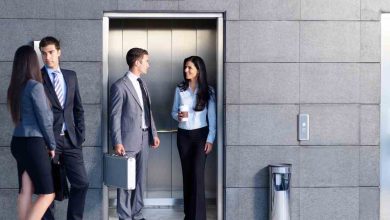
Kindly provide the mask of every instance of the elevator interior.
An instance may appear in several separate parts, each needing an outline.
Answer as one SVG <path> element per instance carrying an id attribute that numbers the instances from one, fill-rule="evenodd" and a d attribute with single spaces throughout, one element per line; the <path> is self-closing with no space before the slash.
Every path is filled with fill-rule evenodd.
<path id="1" fill-rule="evenodd" d="M 182 204 L 182 178 L 180 161 L 176 145 L 176 138 L 177 122 L 172 119 L 170 115 L 175 87 L 183 78 L 183 59 L 189 56 L 197 55 L 203 58 L 206 64 L 209 84 L 215 88 L 217 79 L 217 24 L 215 19 L 133 19 L 119 18 L 117 19 L 110 19 L 108 39 L 108 77 L 107 94 L 112 83 L 124 75 L 128 68 L 125 57 L 128 50 L 134 47 L 139 47 L 148 50 L 151 66 L 147 74 L 143 76 L 148 86 L 152 103 L 152 108 L 161 144 L 157 150 L 150 149 L 148 168 L 146 180 L 145 206 L 174 206 Z M 217 184 L 217 149 L 215 146 L 213 152 L 207 157 L 205 173 L 206 197 L 209 204 L 216 204 Z M 111 151 L 110 139 L 108 141 L 108 151 Z M 109 98 L 106 104 L 109 108 Z"/>

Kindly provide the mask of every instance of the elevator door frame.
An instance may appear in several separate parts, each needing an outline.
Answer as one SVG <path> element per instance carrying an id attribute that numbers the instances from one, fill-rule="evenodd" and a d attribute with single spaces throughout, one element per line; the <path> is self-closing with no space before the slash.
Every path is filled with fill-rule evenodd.
<path id="1" fill-rule="evenodd" d="M 108 84 L 108 68 L 109 36 L 109 25 L 110 19 L 146 19 L 150 18 L 163 20 L 164 19 L 170 20 L 175 19 L 191 19 L 195 20 L 200 19 L 216 19 L 217 28 L 216 32 L 217 36 L 216 54 L 217 66 L 216 64 L 217 72 L 217 135 L 217 217 L 218 220 L 222 220 L 223 218 L 224 199 L 223 186 L 223 178 L 224 172 L 223 167 L 224 155 L 223 146 L 224 128 L 223 124 L 224 112 L 223 108 L 224 90 L 223 66 L 224 48 L 224 30 L 223 13 L 144 13 L 140 12 L 130 13 L 124 13 L 108 12 L 103 15 L 102 23 L 103 27 L 103 36 L 102 73 L 102 100 L 101 102 L 102 110 L 101 114 L 102 118 L 102 149 L 103 153 L 107 153 L 109 144 L 108 141 Z M 108 219 L 108 188 L 102 183 L 103 190 L 102 197 L 102 209 L 103 219 Z"/>
<path id="2" fill-rule="evenodd" d="M 390 43 L 388 39 L 390 35 L 390 13 L 385 13 L 381 15 L 381 85 L 380 108 L 380 214 L 380 219 L 387 219 L 390 215 L 390 211 L 388 211 L 388 207 L 390 203 L 390 172 L 387 170 L 390 165 L 390 127 L 389 123 L 390 117 L 390 87 L 388 86 L 390 83 L 390 65 L 389 61 L 390 55 Z"/>

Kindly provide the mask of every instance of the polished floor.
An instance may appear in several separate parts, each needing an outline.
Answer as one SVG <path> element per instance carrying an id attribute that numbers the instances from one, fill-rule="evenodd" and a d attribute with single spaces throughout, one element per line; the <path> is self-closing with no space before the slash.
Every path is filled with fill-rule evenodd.
<path id="1" fill-rule="evenodd" d="M 180 220 L 184 219 L 183 208 L 181 207 L 174 207 L 176 208 L 170 207 L 159 208 L 153 207 L 146 207 L 143 212 L 144 216 L 147 220 Z M 207 209 L 207 220 L 215 220 L 217 219 L 216 212 L 216 207 L 214 206 L 209 206 Z M 109 213 L 109 220 L 115 220 L 119 218 L 117 218 L 115 208 L 110 208 Z"/>
<path id="2" fill-rule="evenodd" d="M 177 204 L 173 205 L 162 205 L 154 203 L 145 203 L 145 208 L 143 209 L 143 213 L 144 217 L 148 220 L 184 220 L 184 214 L 182 200 L 179 199 Z M 118 218 L 116 212 L 116 190 L 110 187 L 108 192 L 109 196 L 109 220 L 117 220 Z M 215 199 L 207 199 L 207 220 L 217 220 L 217 209 L 215 203 Z M 159 203 L 161 202 L 156 202 Z"/>

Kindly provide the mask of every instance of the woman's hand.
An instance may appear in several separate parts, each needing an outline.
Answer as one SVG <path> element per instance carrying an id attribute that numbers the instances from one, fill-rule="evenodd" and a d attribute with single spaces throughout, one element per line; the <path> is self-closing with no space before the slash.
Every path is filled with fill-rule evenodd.
<path id="1" fill-rule="evenodd" d="M 48 150 L 49 157 L 52 159 L 54 158 L 55 154 L 55 150 Z"/>
<path id="2" fill-rule="evenodd" d="M 184 117 L 184 113 L 182 112 L 178 112 L 178 121 L 181 122 L 183 117 Z"/>
<path id="3" fill-rule="evenodd" d="M 178 112 L 178 121 L 181 122 L 183 118 L 188 118 L 188 112 Z"/>
<path id="4" fill-rule="evenodd" d="M 213 145 L 212 143 L 206 142 L 204 149 L 205 153 L 208 154 L 212 151 Z"/>

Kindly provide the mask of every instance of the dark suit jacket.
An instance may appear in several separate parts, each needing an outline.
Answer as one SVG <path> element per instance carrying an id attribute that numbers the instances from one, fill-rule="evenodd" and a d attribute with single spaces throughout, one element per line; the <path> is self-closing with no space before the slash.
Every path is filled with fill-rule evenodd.
<path id="1" fill-rule="evenodd" d="M 45 67 L 44 66 L 41 70 L 43 78 L 43 82 L 46 94 L 50 101 L 51 102 L 54 119 L 53 126 L 54 134 L 57 141 L 60 137 L 63 122 L 65 121 L 66 126 L 70 139 L 72 143 L 75 147 L 81 147 L 81 146 L 85 139 L 85 131 L 84 112 L 80 95 L 77 77 L 75 72 L 70 70 L 61 69 L 67 88 L 67 92 L 65 100 L 64 108 L 62 108 L 58 99 L 52 83 Z"/>

